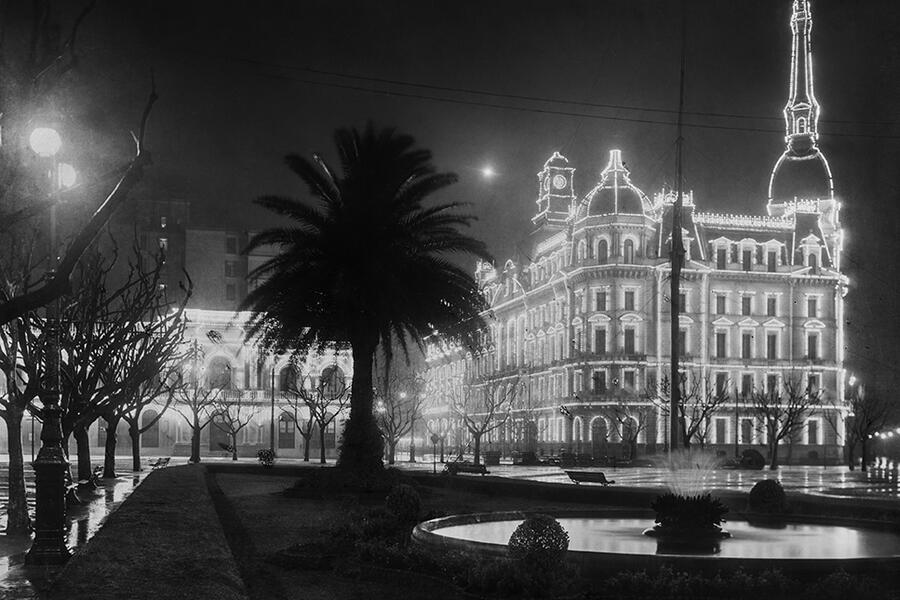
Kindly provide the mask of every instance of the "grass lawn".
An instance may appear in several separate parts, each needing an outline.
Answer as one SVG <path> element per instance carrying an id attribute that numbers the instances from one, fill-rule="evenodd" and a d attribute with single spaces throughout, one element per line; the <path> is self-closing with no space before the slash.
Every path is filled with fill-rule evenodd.
<path id="1" fill-rule="evenodd" d="M 400 581 L 391 574 L 367 572 L 364 576 L 352 569 L 320 570 L 290 569 L 278 566 L 265 559 L 276 552 L 295 544 L 319 540 L 359 502 L 359 497 L 341 494 L 327 495 L 321 499 L 286 497 L 280 493 L 295 482 L 294 477 L 239 474 L 218 472 L 210 476 L 231 509 L 223 521 L 228 536 L 252 598 L 317 600 L 321 599 L 422 598 L 437 600 L 473 597 L 440 580 L 421 577 L 407 577 Z M 529 510 L 545 508 L 594 509 L 597 505 L 577 504 L 551 504 L 540 501 L 420 486 L 419 490 L 424 509 L 458 513 L 497 510 Z M 364 504 L 381 505 L 384 493 L 361 499 Z"/>

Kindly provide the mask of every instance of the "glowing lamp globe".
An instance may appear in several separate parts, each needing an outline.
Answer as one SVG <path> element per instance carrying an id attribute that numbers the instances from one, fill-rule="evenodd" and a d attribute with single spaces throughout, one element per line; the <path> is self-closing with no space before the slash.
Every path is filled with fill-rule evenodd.
<path id="1" fill-rule="evenodd" d="M 58 179 L 60 187 L 69 188 L 73 187 L 75 185 L 77 178 L 77 173 L 75 169 L 72 165 L 65 163 L 60 163 L 58 170 Z"/>
<path id="2" fill-rule="evenodd" d="M 30 136 L 29 141 L 30 146 L 35 153 L 43 157 L 52 157 L 60 150 L 62 143 L 61 139 L 57 131 L 51 128 L 45 127 L 39 127 L 34 129 Z"/>
<path id="3" fill-rule="evenodd" d="M 490 166 L 486 166 L 481 169 L 482 176 L 487 179 L 493 178 L 496 173 L 492 167 Z"/>

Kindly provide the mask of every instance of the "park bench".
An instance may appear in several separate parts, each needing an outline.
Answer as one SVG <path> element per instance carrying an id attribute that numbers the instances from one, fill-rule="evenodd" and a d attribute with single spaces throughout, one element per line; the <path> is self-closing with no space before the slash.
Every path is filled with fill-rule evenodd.
<path id="1" fill-rule="evenodd" d="M 578 484 L 584 482 L 595 483 L 599 483 L 605 486 L 616 483 L 614 482 L 616 481 L 607 479 L 603 472 L 566 470 L 566 473 L 572 481 Z"/>
<path id="2" fill-rule="evenodd" d="M 170 457 L 160 457 L 155 460 L 150 462 L 149 465 L 153 471 L 154 470 L 164 468 L 167 466 L 170 460 Z"/>
<path id="3" fill-rule="evenodd" d="M 451 462 L 444 465 L 444 473 L 452 475 L 456 475 L 460 473 L 475 473 L 485 475 L 489 473 L 484 464 L 474 464 L 466 462 Z"/>

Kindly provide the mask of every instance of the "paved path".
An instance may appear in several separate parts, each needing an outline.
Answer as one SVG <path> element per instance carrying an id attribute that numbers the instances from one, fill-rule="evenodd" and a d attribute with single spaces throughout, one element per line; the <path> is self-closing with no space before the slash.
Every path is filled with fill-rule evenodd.
<path id="1" fill-rule="evenodd" d="M 131 460 L 124 458 L 117 460 L 117 471 L 121 476 L 113 480 L 101 480 L 101 487 L 91 494 L 82 494 L 83 505 L 69 508 L 67 512 L 67 545 L 74 550 L 84 545 L 100 528 L 108 515 L 121 504 L 148 474 L 149 469 L 138 473 L 131 473 Z M 0 598 L 29 598 L 35 595 L 36 589 L 46 582 L 49 573 L 44 571 L 28 573 L 24 567 L 24 556 L 31 544 L 31 537 L 9 537 L 0 534 Z M 5 460 L 0 466 L 0 526 L 6 527 L 6 505 L 8 498 L 8 468 Z M 33 516 L 34 506 L 34 475 L 30 465 L 26 464 L 26 485 L 30 510 Z M 103 464 L 95 460 L 93 464 Z"/>
<path id="2" fill-rule="evenodd" d="M 889 469 L 871 469 L 865 473 L 858 470 L 851 471 L 846 467 L 797 466 L 783 467 L 773 472 L 767 469 L 758 471 L 712 470 L 707 477 L 706 485 L 711 488 L 749 491 L 759 479 L 779 479 L 787 490 L 802 493 L 826 495 L 840 497 L 894 499 L 900 501 L 897 466 Z M 670 477 L 669 471 L 662 468 L 620 468 L 606 467 L 602 468 L 574 468 L 578 470 L 603 471 L 609 479 L 613 479 L 620 485 L 639 487 L 664 488 Z M 574 484 L 560 467 L 552 466 L 541 466 L 527 467 L 502 464 L 488 467 L 492 475 L 517 479 L 559 483 Z M 430 471 L 434 468 L 432 462 L 397 462 L 396 466 L 403 469 Z M 442 465 L 438 462 L 436 471 L 440 472 Z"/>

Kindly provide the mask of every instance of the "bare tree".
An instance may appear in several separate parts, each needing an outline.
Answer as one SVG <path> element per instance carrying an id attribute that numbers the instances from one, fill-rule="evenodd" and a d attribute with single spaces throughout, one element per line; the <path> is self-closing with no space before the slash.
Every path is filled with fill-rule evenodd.
<path id="1" fill-rule="evenodd" d="M 483 436 L 504 426 L 509 419 L 516 399 L 521 391 L 521 382 L 518 376 L 505 378 L 490 376 L 476 377 L 462 376 L 456 385 L 450 386 L 451 409 L 460 417 L 461 423 L 474 441 L 474 463 L 480 465 L 481 451 L 481 441 Z"/>
<path id="2" fill-rule="evenodd" d="M 791 440 L 801 429 L 808 415 L 821 404 L 822 390 L 815 390 L 802 386 L 802 374 L 792 371 L 783 375 L 780 388 L 774 388 L 767 391 L 756 389 L 750 395 L 751 411 L 761 418 L 761 429 L 766 435 L 770 456 L 770 469 L 775 470 L 778 466 L 778 445 L 784 440 Z"/>
<path id="3" fill-rule="evenodd" d="M 284 390 L 284 394 L 283 398 L 291 410 L 283 412 L 292 422 L 296 431 L 300 433 L 304 445 L 303 458 L 304 462 L 309 462 L 311 441 L 312 442 L 314 421 L 308 408 L 307 399 L 313 392 L 299 392 L 297 384 L 289 384 L 288 389 Z"/>
<path id="4" fill-rule="evenodd" d="M 210 422 L 213 416 L 217 400 L 221 393 L 220 389 L 208 389 L 193 385 L 187 385 L 179 388 L 176 392 L 176 397 L 173 407 L 176 412 L 182 416 L 191 432 L 191 449 L 189 463 L 200 463 L 200 440 L 202 431 Z"/>
<path id="5" fill-rule="evenodd" d="M 730 383 L 718 384 L 707 375 L 692 372 L 682 371 L 679 375 L 679 383 L 682 391 L 681 400 L 677 408 L 681 432 L 680 437 L 685 448 L 690 448 L 692 441 L 696 441 L 702 448 L 707 443 L 712 415 L 728 402 L 730 397 L 729 391 Z M 658 408 L 666 422 L 670 413 L 671 381 L 667 375 L 655 386 L 649 387 L 644 394 L 645 398 Z"/>
<path id="6" fill-rule="evenodd" d="M 36 412 L 31 401 L 39 395 L 41 375 L 39 369 L 39 361 L 33 359 L 31 353 L 37 350 L 30 342 L 35 338 L 30 327 L 30 319 L 20 317 L 0 327 L 0 371 L 3 375 L 5 391 L 0 395 L 0 416 L 6 424 L 9 456 L 7 518 L 7 534 L 27 534 L 30 528 L 24 472 L 24 461 L 21 430 L 22 420 L 27 411 Z"/>
<path id="7" fill-rule="evenodd" d="M 424 398 L 423 392 L 425 381 L 421 376 L 411 373 L 389 373 L 378 378 L 376 390 L 376 403 L 375 410 L 377 423 L 387 444 L 389 464 L 394 465 L 396 447 L 401 438 L 411 432 L 416 419 L 420 416 Z"/>
<path id="8" fill-rule="evenodd" d="M 237 435 L 251 422 L 256 413 L 256 407 L 245 403 L 243 394 L 238 393 L 230 400 L 224 395 L 217 396 L 213 406 L 212 426 L 216 427 L 227 434 L 231 441 L 229 448 L 232 454 L 232 460 L 236 461 L 238 457 Z"/>
<path id="9" fill-rule="evenodd" d="M 3 130 L 3 140 L 23 140 L 28 136 L 29 112 L 46 104 L 46 99 L 54 97 L 60 84 L 77 63 L 77 33 L 96 3 L 89 0 L 68 27 L 67 33 L 61 35 L 62 23 L 53 13 L 54 3 L 45 2 L 35 3 L 30 24 L 18 24 L 30 34 L 23 37 L 3 35 L 13 12 L 6 9 L 0 25 L 0 61 L 5 66 L 0 73 L 0 86 L 4 102 L 0 119 Z M 110 192 L 88 220 L 73 237 L 53 275 L 33 286 L 14 290 L 0 299 L 0 324 L 5 324 L 71 292 L 75 267 L 119 206 L 126 201 L 131 191 L 141 179 L 145 168 L 152 163 L 144 143 L 147 121 L 157 97 L 154 86 L 141 115 L 138 134 L 131 134 L 135 147 L 134 157 L 95 183 L 109 186 Z M 3 175 L 0 181 L 0 230 L 6 235 L 22 228 L 36 217 L 47 212 L 66 193 L 45 194 L 28 171 L 25 144 L 15 142 L 0 145 L 0 165 Z"/>
<path id="10" fill-rule="evenodd" d="M 865 385 L 859 385 L 853 389 L 849 397 L 849 413 L 845 422 L 845 444 L 847 449 L 848 466 L 852 471 L 855 467 L 855 448 L 859 444 L 861 453 L 861 470 L 866 473 L 869 460 L 869 442 L 875 434 L 887 427 L 895 415 L 896 408 L 886 397 L 876 391 L 870 392 Z M 831 411 L 825 411 L 825 418 L 836 434 L 839 429 L 838 423 L 841 407 L 836 405 Z"/>
<path id="11" fill-rule="evenodd" d="M 648 428 L 650 420 L 647 410 L 628 401 L 623 397 L 617 396 L 612 404 L 605 407 L 604 411 L 611 421 L 615 423 L 622 442 L 628 445 L 631 458 L 635 457 L 637 453 L 637 441 L 640 434 Z"/>

